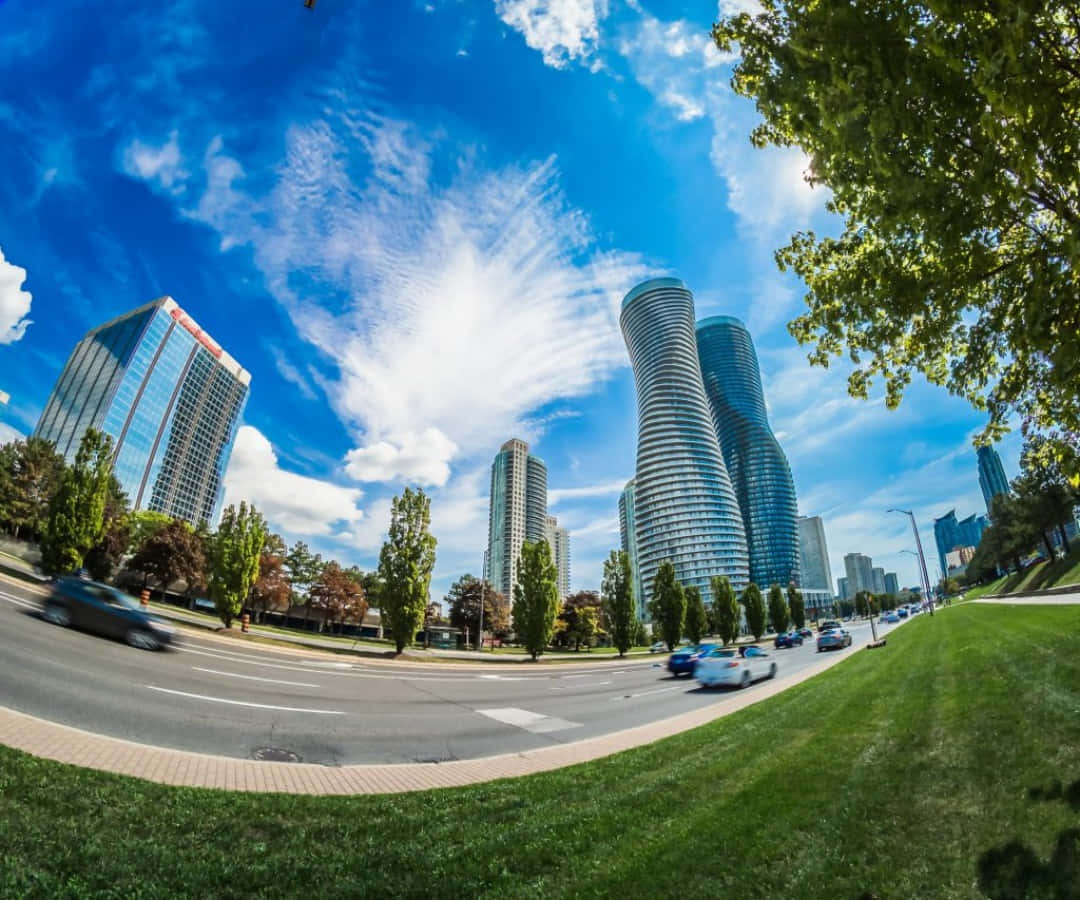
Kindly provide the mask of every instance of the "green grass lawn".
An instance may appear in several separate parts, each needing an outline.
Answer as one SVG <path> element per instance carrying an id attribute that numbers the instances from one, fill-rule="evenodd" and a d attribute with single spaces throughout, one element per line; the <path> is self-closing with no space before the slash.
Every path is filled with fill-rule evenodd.
<path id="1" fill-rule="evenodd" d="M 964 600 L 978 599 L 989 594 L 1005 594 L 1020 593 L 1080 583 L 1080 545 L 1074 547 L 1063 559 L 1035 564 L 1021 572 L 1015 572 L 987 584 L 968 590 L 964 596 Z"/>
<path id="2" fill-rule="evenodd" d="M 0 747 L 0 896 L 231 897 L 237 896 L 650 897 L 892 898 L 1075 897 L 1080 880 L 1080 655 L 1076 651 L 1080 607 L 988 607 L 965 605 L 933 617 L 921 616 L 890 636 L 886 649 L 864 652 L 772 700 L 683 735 L 596 762 L 548 774 L 468 788 L 387 797 L 321 798 L 247 795 L 166 787 L 56 764 Z"/>

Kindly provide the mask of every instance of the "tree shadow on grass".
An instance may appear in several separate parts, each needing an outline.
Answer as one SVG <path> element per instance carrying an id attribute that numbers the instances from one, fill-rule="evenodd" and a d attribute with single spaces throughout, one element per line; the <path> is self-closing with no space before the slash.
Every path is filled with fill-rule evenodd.
<path id="1" fill-rule="evenodd" d="M 1017 839 L 985 851 L 979 858 L 977 865 L 978 887 L 991 900 L 1027 900 L 1031 898 L 1050 900 L 1080 900 L 1080 828 L 1070 828 L 1059 832 L 1049 861 L 1043 862 L 1031 847 Z M 1074 810 L 1080 811 L 1080 778 L 1066 787 L 1058 780 L 1045 787 L 1032 787 L 1028 793 L 1029 799 L 1038 802 L 1062 801 Z"/>

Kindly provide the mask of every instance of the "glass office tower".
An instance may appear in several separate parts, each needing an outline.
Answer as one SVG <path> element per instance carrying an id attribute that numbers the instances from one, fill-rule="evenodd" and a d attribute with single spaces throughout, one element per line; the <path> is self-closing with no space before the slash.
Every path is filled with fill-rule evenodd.
<path id="1" fill-rule="evenodd" d="M 635 480 L 630 478 L 619 498 L 619 513 L 621 549 L 628 555 L 630 565 L 635 608 L 639 621 L 649 621 L 644 587 L 641 577 L 638 559 L 636 536 L 636 499 Z"/>
<path id="2" fill-rule="evenodd" d="M 724 461 L 733 484 L 743 518 L 750 563 L 750 579 L 764 589 L 775 583 L 785 587 L 791 582 L 800 583 L 800 555 L 796 495 L 788 462 L 768 423 L 757 357 L 749 332 L 738 318 L 717 315 L 696 323 L 696 343 L 703 380 Z"/>
<path id="3" fill-rule="evenodd" d="M 60 375 L 33 434 L 50 441 L 69 462 L 73 460 L 84 432 L 92 427 L 111 435 L 114 447 L 114 472 L 134 509 L 152 509 L 190 522 L 215 524 L 220 511 L 224 474 L 250 386 L 250 375 L 197 326 L 172 298 L 163 297 L 88 332 L 75 348 Z"/>
<path id="4" fill-rule="evenodd" d="M 1009 493 L 1009 484 L 999 454 L 992 446 L 979 446 L 977 452 L 979 482 L 988 513 L 990 512 L 992 501 L 995 496 Z"/>
<path id="5" fill-rule="evenodd" d="M 696 585 L 706 599 L 711 597 L 710 578 L 725 574 L 738 592 L 748 583 L 749 565 L 744 529 L 736 498 L 721 454 L 705 394 L 695 342 L 693 296 L 677 278 L 659 278 L 637 285 L 623 299 L 620 324 L 629 352 L 637 389 L 638 439 L 634 497 L 638 564 L 648 603 L 657 570 L 666 559 L 673 562 L 678 580 L 685 586 Z"/>

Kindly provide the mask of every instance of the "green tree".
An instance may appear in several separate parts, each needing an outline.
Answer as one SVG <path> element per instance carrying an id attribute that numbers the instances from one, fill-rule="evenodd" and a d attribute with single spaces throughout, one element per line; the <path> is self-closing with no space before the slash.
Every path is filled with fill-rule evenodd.
<path id="1" fill-rule="evenodd" d="M 313 554 L 306 543 L 298 540 L 289 551 L 285 558 L 285 565 L 293 593 L 293 604 L 303 607 L 305 628 L 309 618 L 312 605 L 310 590 L 324 568 L 324 563 L 320 554 Z"/>
<path id="2" fill-rule="evenodd" d="M 621 657 L 634 645 L 638 623 L 635 614 L 635 606 L 633 594 L 632 573 L 629 556 L 626 552 L 613 550 L 604 564 L 601 592 L 608 626 L 613 644 Z"/>
<path id="3" fill-rule="evenodd" d="M 173 518 L 166 514 L 149 510 L 136 510 L 131 515 L 131 525 L 130 542 L 128 548 L 132 553 L 138 553 L 146 542 L 155 534 L 172 523 Z"/>
<path id="4" fill-rule="evenodd" d="M 686 615 L 686 599 L 684 589 L 677 579 L 674 567 L 671 561 L 665 560 L 660 565 L 654 579 L 652 596 L 649 607 L 653 620 L 659 627 L 662 639 L 668 646 L 669 650 L 674 650 L 683 635 Z"/>
<path id="5" fill-rule="evenodd" d="M 480 647 L 480 609 L 483 602 L 483 629 L 499 635 L 505 633 L 509 626 L 509 604 L 506 598 L 489 583 L 470 574 L 465 574 L 453 583 L 444 598 L 449 614 L 450 625 L 464 631 L 468 645 Z"/>
<path id="6" fill-rule="evenodd" d="M 649 634 L 643 622 L 635 618 L 633 630 L 633 646 L 640 647 L 645 647 L 649 646 L 651 642 Z"/>
<path id="7" fill-rule="evenodd" d="M 814 345 L 810 360 L 820 366 L 845 352 L 857 366 L 848 381 L 851 395 L 866 397 L 872 378 L 884 379 L 887 406 L 895 408 L 915 371 L 990 413 L 984 437 L 997 437 L 1015 411 L 1030 429 L 1060 428 L 1059 457 L 1075 463 L 1075 441 L 1080 429 L 1080 394 L 1076 386 L 1076 360 L 1080 358 L 1080 306 L 1075 272 L 1080 271 L 1080 178 L 1080 66 L 1077 61 L 1080 21 L 1073 4 L 1037 3 L 996 6 L 956 2 L 762 0 L 763 13 L 724 17 L 713 29 L 718 48 L 742 54 L 731 82 L 736 93 L 752 99 L 764 120 L 752 133 L 754 145 L 798 146 L 808 155 L 808 180 L 831 190 L 830 209 L 845 218 L 839 238 L 799 233 L 776 256 L 782 269 L 793 269 L 808 286 L 808 312 L 788 326 L 799 342 Z"/>
<path id="8" fill-rule="evenodd" d="M 685 635 L 692 645 L 696 646 L 700 644 L 708 628 L 708 618 L 699 587 L 691 585 L 684 589 L 686 608 L 684 627 Z"/>
<path id="9" fill-rule="evenodd" d="M 546 539 L 534 542 L 526 541 L 522 546 L 514 592 L 512 616 L 514 629 L 520 642 L 535 660 L 550 643 L 555 629 L 555 622 L 559 609 L 557 581 L 557 570 L 551 559 L 550 548 Z"/>
<path id="10" fill-rule="evenodd" d="M 738 637 L 741 618 L 741 608 L 730 582 L 726 576 L 713 576 L 710 580 L 711 591 L 713 597 L 711 610 L 713 631 L 720 637 L 724 645 L 735 641 Z"/>
<path id="11" fill-rule="evenodd" d="M 592 647 L 601 631 L 600 625 L 602 605 L 601 597 L 596 591 L 577 591 L 565 599 L 556 618 L 555 641 L 557 645 L 572 646 L 578 651 L 582 645 Z"/>
<path id="12" fill-rule="evenodd" d="M 16 538 L 23 537 L 34 539 L 41 536 L 46 524 L 50 503 L 59 488 L 65 468 L 64 458 L 57 453 L 52 443 L 38 437 L 29 437 L 24 440 L 12 442 L 0 448 L 0 518 L 8 524 Z"/>
<path id="13" fill-rule="evenodd" d="M 147 539 L 139 550 L 128 562 L 128 569 L 144 574 L 144 587 L 150 577 L 159 585 L 163 595 L 167 588 L 176 581 L 183 580 L 189 589 L 204 583 L 206 562 L 201 543 L 196 537 L 191 526 L 185 521 L 174 519 Z"/>
<path id="14" fill-rule="evenodd" d="M 778 584 L 773 584 L 770 588 L 768 596 L 768 616 L 774 631 L 778 634 L 786 631 L 790 618 L 790 613 L 785 598 L 783 590 Z"/>
<path id="15" fill-rule="evenodd" d="M 413 641 L 422 624 L 429 597 L 430 582 L 435 560 L 436 539 L 430 534 L 430 500 L 423 491 L 406 488 L 402 496 L 393 498 L 388 538 L 381 549 L 378 570 L 380 582 L 379 606 L 382 623 L 399 653 Z"/>
<path id="16" fill-rule="evenodd" d="M 104 515 L 112 468 L 112 438 L 94 429 L 88 429 L 81 440 L 73 465 L 64 470 L 59 486 L 49 505 L 49 512 L 41 540 L 42 566 L 49 575 L 70 572 L 82 566 L 84 557 L 100 539 L 104 528 Z"/>
<path id="17" fill-rule="evenodd" d="M 765 603 L 759 587 L 751 581 L 744 590 L 740 601 L 744 609 L 747 627 L 753 636 L 757 642 L 765 632 L 766 618 L 766 610 Z"/>
<path id="18" fill-rule="evenodd" d="M 788 607 L 790 614 L 791 620 L 795 628 L 800 629 L 804 628 L 806 623 L 805 606 L 804 600 L 801 593 L 792 582 L 788 587 L 787 595 L 788 599 Z"/>
<path id="19" fill-rule="evenodd" d="M 103 517 L 103 524 L 101 536 L 84 558 L 84 565 L 94 580 L 105 581 L 111 578 L 115 569 L 119 566 L 128 549 L 131 539 L 132 527 L 127 495 L 114 475 L 110 475 Z"/>
<path id="20" fill-rule="evenodd" d="M 242 501 L 238 509 L 232 505 L 226 508 L 211 543 L 209 594 L 223 623 L 229 628 L 241 609 L 258 577 L 260 559 L 267 530 L 264 519 L 255 508 Z"/>
<path id="21" fill-rule="evenodd" d="M 870 611 L 870 603 L 871 595 L 869 591 L 862 590 L 856 593 L 854 600 L 854 608 L 857 615 L 864 617 L 868 615 Z"/>

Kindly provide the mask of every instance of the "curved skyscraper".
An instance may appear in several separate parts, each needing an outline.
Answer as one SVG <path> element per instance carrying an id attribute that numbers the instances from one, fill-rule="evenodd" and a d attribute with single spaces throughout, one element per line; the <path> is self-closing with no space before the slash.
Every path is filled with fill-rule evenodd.
<path id="1" fill-rule="evenodd" d="M 707 602 L 710 595 L 709 579 L 716 575 L 726 575 L 738 591 L 748 582 L 749 564 L 743 524 L 717 439 L 704 390 L 695 342 L 693 296 L 683 283 L 673 277 L 649 280 L 633 288 L 623 300 L 620 322 L 635 375 L 638 410 L 638 438 L 634 500 L 635 533 L 638 569 L 648 598 L 660 563 L 670 559 L 683 586 L 698 585 Z"/>
<path id="2" fill-rule="evenodd" d="M 717 315 L 698 322 L 696 329 L 697 352 L 717 435 L 742 513 L 749 553 L 751 580 L 763 588 L 775 583 L 785 587 L 791 580 L 799 583 L 800 554 L 795 490 L 788 462 L 768 423 L 757 357 L 749 332 L 738 318 Z"/>

